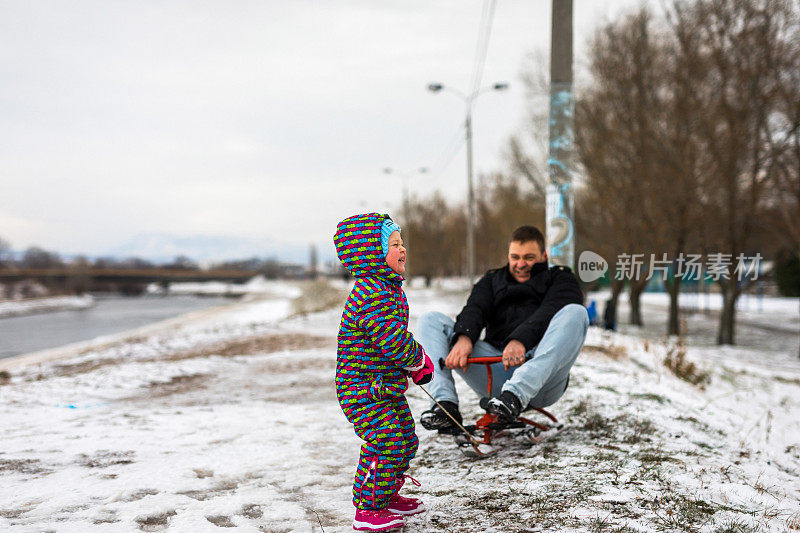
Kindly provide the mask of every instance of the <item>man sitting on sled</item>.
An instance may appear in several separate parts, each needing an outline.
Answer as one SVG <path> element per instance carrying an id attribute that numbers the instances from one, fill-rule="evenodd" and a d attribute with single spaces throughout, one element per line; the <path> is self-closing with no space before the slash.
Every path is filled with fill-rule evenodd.
<path id="1" fill-rule="evenodd" d="M 492 364 L 493 388 L 486 409 L 503 421 L 513 421 L 527 407 L 546 407 L 555 403 L 567 389 L 570 370 L 582 348 L 589 322 L 578 281 L 567 267 L 560 266 L 548 267 L 543 234 L 534 226 L 521 226 L 512 233 L 509 245 L 508 265 L 488 271 L 474 286 L 465 306 L 455 321 L 441 312 L 427 312 L 420 317 L 417 327 L 417 339 L 434 362 L 435 372 L 428 390 L 441 406 L 434 404 L 422 414 L 420 422 L 424 428 L 445 433 L 454 433 L 456 423 L 441 410 L 443 406 L 458 422 L 462 421 L 453 375 L 454 369 L 481 398 L 487 394 L 487 371 L 483 364 L 468 365 L 468 357 L 502 356 L 502 362 Z M 478 340 L 485 327 L 485 340 Z"/>

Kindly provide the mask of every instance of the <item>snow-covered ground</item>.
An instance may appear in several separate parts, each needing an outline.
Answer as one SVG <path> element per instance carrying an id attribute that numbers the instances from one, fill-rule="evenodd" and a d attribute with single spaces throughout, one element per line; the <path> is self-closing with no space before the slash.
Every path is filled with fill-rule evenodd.
<path id="1" fill-rule="evenodd" d="M 716 342 L 722 298 L 719 294 L 689 294 L 682 294 L 679 301 L 684 312 L 681 317 L 689 343 L 704 352 L 707 357 L 745 359 L 761 365 L 780 367 L 786 363 L 791 371 L 797 363 L 800 340 L 800 299 L 781 297 L 760 297 L 744 294 L 737 301 L 735 340 L 738 346 L 733 349 L 717 347 Z M 666 336 L 669 302 L 668 296 L 664 293 L 643 293 L 641 299 L 644 327 L 628 325 L 630 307 L 627 293 L 620 296 L 617 320 L 619 332 L 636 337 L 664 340 Z M 608 292 L 589 293 L 587 300 L 596 300 L 601 319 L 605 303 L 609 296 Z"/>
<path id="2" fill-rule="evenodd" d="M 94 303 L 94 298 L 90 295 L 83 295 L 81 296 L 67 296 L 49 297 L 19 300 L 0 301 L 0 318 L 48 312 L 69 309 L 83 309 L 91 307 Z"/>
<path id="3" fill-rule="evenodd" d="M 268 295 L 280 297 L 297 297 L 297 288 L 284 282 L 275 280 L 267 280 L 264 276 L 258 275 L 244 283 L 233 283 L 213 281 L 209 282 L 190 282 L 170 283 L 167 293 L 174 295 L 179 295 L 183 294 L 198 295 L 240 296 L 245 295 Z M 159 284 L 155 283 L 148 286 L 147 292 L 151 294 L 159 294 L 164 292 L 164 288 Z"/>
<path id="4" fill-rule="evenodd" d="M 204 532 L 232 526 L 241 531 L 350 531 L 353 512 L 350 489 L 360 443 L 341 413 L 334 393 L 335 338 L 341 309 L 300 313 L 292 302 L 296 287 L 268 299 L 239 303 L 172 328 L 58 360 L 10 368 L 10 381 L 0 386 L 0 435 L 0 531 L 112 532 L 147 531 Z M 422 444 L 409 472 L 423 484 L 408 491 L 424 499 L 430 511 L 406 521 L 405 531 L 790 531 L 800 528 L 800 365 L 786 357 L 779 366 L 769 364 L 770 345 L 763 345 L 760 359 L 752 357 L 753 348 L 688 347 L 687 356 L 711 377 L 703 389 L 676 377 L 662 363 L 674 344 L 591 328 L 584 351 L 574 368 L 569 390 L 552 410 L 569 428 L 551 440 L 532 446 L 512 436 L 497 438 L 502 447 L 496 456 L 476 462 L 461 455 L 449 439 L 418 429 Z M 466 296 L 457 283 L 428 289 L 415 285 L 407 291 L 413 320 L 426 310 L 440 310 L 455 316 Z M 478 418 L 477 398 L 459 382 L 465 418 Z M 417 419 L 429 400 L 413 385 L 407 394 Z M 317 285 L 304 287 L 304 295 L 321 293 Z"/>

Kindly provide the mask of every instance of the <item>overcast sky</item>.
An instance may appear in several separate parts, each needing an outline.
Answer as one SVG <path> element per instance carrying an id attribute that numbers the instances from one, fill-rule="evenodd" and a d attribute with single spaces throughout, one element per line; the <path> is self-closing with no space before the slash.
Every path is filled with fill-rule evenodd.
<path id="1" fill-rule="evenodd" d="M 401 201 L 401 178 L 382 174 L 384 166 L 414 174 L 419 166 L 431 167 L 431 174 L 411 179 L 412 192 L 427 194 L 438 188 L 454 199 L 466 195 L 465 149 L 447 158 L 464 115 L 464 105 L 452 94 L 431 94 L 424 87 L 434 80 L 466 91 L 471 80 L 483 0 L 421 1 L 332 0 L 234 1 L 0 1 L 0 234 L 18 250 L 34 244 L 65 253 L 102 254 L 141 234 L 234 236 L 303 244 L 329 242 L 337 221 L 356 212 L 393 210 Z M 528 52 L 548 53 L 551 0 L 498 0 L 483 82 L 510 81 L 510 91 L 481 95 L 474 110 L 475 171 L 484 173 L 502 167 L 501 151 L 509 136 L 522 126 L 525 92 L 518 77 Z M 580 63 L 585 42 L 597 25 L 638 4 L 633 0 L 575 0 L 575 43 Z"/>

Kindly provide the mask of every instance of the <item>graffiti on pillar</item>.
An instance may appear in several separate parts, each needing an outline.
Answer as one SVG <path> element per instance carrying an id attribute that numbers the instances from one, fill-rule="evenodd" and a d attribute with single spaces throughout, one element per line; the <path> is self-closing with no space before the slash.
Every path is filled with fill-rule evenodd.
<path id="1" fill-rule="evenodd" d="M 551 94 L 549 125 L 549 140 L 548 177 L 546 208 L 547 226 L 546 230 L 548 255 L 552 264 L 573 266 L 574 252 L 573 196 L 572 191 L 574 138 L 573 125 L 574 102 L 570 83 L 552 83 Z"/>
<path id="2" fill-rule="evenodd" d="M 568 183 L 558 186 L 551 183 L 547 187 L 547 237 L 550 262 L 557 265 L 564 265 L 572 267 L 572 249 L 574 226 L 572 222 L 571 190 L 572 185 Z"/>

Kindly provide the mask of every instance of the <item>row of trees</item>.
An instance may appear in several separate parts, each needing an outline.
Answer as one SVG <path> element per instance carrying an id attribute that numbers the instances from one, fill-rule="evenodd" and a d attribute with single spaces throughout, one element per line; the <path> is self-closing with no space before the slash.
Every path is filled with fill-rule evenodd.
<path id="1" fill-rule="evenodd" d="M 588 248 L 611 260 L 623 253 L 663 254 L 671 258 L 690 253 L 775 257 L 783 247 L 796 255 L 800 249 L 800 3 L 796 0 L 672 0 L 659 16 L 644 7 L 599 29 L 590 44 L 588 80 L 577 89 L 575 134 L 581 180 L 577 185 L 576 216 L 578 252 Z M 527 129 L 508 143 L 506 172 L 482 180 L 479 191 L 476 260 L 481 270 L 503 262 L 509 232 L 523 222 L 544 226 L 547 78 L 543 62 L 535 57 L 526 76 L 532 110 Z M 437 276 L 460 273 L 464 262 L 465 206 L 447 204 L 440 194 L 427 199 L 412 198 L 405 233 L 414 251 L 409 265 L 414 275 Z M 735 301 L 746 287 L 733 272 L 735 260 L 718 285 L 723 299 L 717 341 L 722 344 L 734 344 Z M 679 334 L 678 312 L 681 277 L 674 277 L 667 283 L 670 296 L 669 334 Z M 648 281 L 643 277 L 629 282 L 633 324 L 641 324 L 639 297 Z M 623 288 L 623 281 L 614 281 L 611 292 L 616 301 Z"/>
<path id="2" fill-rule="evenodd" d="M 593 39 L 590 56 L 592 79 L 579 98 L 576 110 L 576 141 L 586 180 L 581 203 L 594 224 L 587 225 L 586 244 L 613 257 L 622 252 L 665 252 L 676 258 L 682 253 L 723 253 L 731 256 L 775 253 L 764 248 L 772 239 L 795 251 L 800 248 L 797 223 L 800 219 L 800 13 L 799 4 L 788 0 L 676 0 L 667 6 L 665 15 L 658 19 L 646 8 L 602 28 Z M 717 339 L 719 344 L 733 344 L 736 301 L 744 288 L 732 271 L 718 281 L 723 300 Z M 677 277 L 669 284 L 670 306 L 669 334 L 679 333 L 678 300 L 681 279 Z M 631 303 L 635 312 L 644 282 L 632 282 Z"/>
<path id="3" fill-rule="evenodd" d="M 80 256 L 65 260 L 57 253 L 35 246 L 29 247 L 17 258 L 9 242 L 0 236 L 0 268 L 30 268 L 35 269 L 58 268 L 68 268 L 151 269 L 196 270 L 200 268 L 197 262 L 186 256 L 178 256 L 170 261 L 158 263 L 137 257 L 130 257 L 122 259 L 110 257 L 103 257 L 92 259 Z M 265 258 L 254 257 L 240 260 L 221 261 L 210 266 L 214 270 L 240 270 L 258 272 L 269 278 L 275 278 L 284 273 L 286 264 L 274 258 Z"/>
<path id="4" fill-rule="evenodd" d="M 403 221 L 404 239 L 410 247 L 409 274 L 416 276 L 423 276 L 430 282 L 431 278 L 452 275 L 464 275 L 466 262 L 466 211 L 464 203 L 448 203 L 439 192 L 427 198 L 413 196 L 409 199 L 408 220 Z M 537 191 L 522 181 L 498 173 L 490 176 L 481 176 L 476 190 L 476 212 L 478 219 L 475 237 L 476 267 L 479 272 L 499 266 L 506 261 L 508 239 L 513 229 L 524 224 L 535 224 L 543 229 L 545 216 L 543 198 Z"/>
<path id="5" fill-rule="evenodd" d="M 104 258 L 90 259 L 83 256 L 74 257 L 67 260 L 63 258 L 56 252 L 46 250 L 36 246 L 28 247 L 17 259 L 7 241 L 0 239 L 0 268 L 26 268 L 37 269 L 60 268 L 103 268 L 136 269 L 153 269 L 160 268 L 190 270 L 195 270 L 199 268 L 196 262 L 185 256 L 179 256 L 168 262 L 159 264 L 137 257 L 132 257 L 121 259 L 108 257 Z"/>

